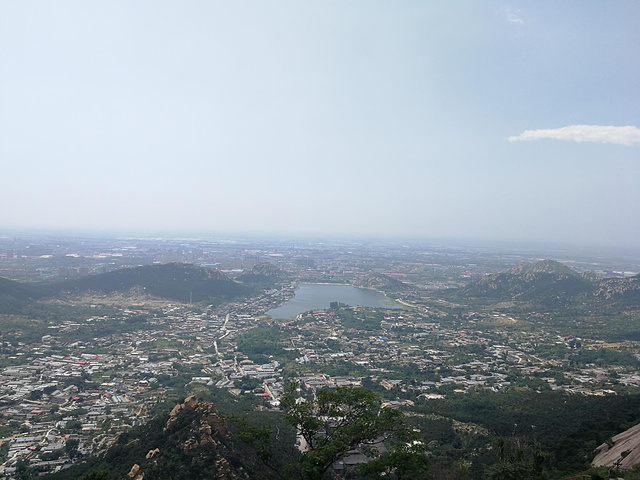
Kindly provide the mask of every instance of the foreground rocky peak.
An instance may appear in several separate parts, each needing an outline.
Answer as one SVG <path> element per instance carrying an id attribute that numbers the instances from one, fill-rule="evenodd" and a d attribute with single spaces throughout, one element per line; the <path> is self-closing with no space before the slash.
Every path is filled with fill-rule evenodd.
<path id="1" fill-rule="evenodd" d="M 224 438 L 228 437 L 228 432 L 220 415 L 213 404 L 199 400 L 194 394 L 186 398 L 183 403 L 176 405 L 171 411 L 164 430 L 166 432 L 171 432 L 177 424 L 180 412 L 195 412 L 194 420 L 190 430 L 193 436 L 186 441 L 183 445 L 185 449 L 192 449 L 205 444 L 218 444 L 219 442 L 215 438 Z"/>
<path id="2" fill-rule="evenodd" d="M 228 430 L 223 417 L 212 403 L 200 399 L 192 395 L 173 407 L 168 415 L 159 416 L 135 432 L 124 432 L 104 455 L 104 469 L 131 480 L 144 480 L 142 479 L 166 480 L 178 478 L 187 478 L 191 480 L 247 480 L 250 476 L 243 466 L 243 460 L 235 453 L 237 442 Z"/>

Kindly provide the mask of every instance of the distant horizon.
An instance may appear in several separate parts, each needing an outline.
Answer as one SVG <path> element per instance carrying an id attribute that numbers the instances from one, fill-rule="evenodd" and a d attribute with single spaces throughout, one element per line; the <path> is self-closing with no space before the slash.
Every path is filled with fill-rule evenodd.
<path id="1" fill-rule="evenodd" d="M 0 160 L 4 182 L 0 195 L 0 228 L 155 234 L 260 235 L 268 236 L 417 239 L 468 239 L 485 242 L 526 242 L 623 248 L 640 248 L 640 89 L 640 2 L 593 2 L 541 0 L 537 2 L 368 2 L 364 1 L 228 2 L 147 0 L 102 3 L 61 0 L 54 2 L 4 2 L 0 19 L 0 62 L 8 74 L 0 77 Z"/>
<path id="2" fill-rule="evenodd" d="M 565 241 L 559 240 L 468 237 L 378 235 L 368 234 L 344 234 L 301 232 L 215 231 L 203 229 L 138 229 L 114 228 L 94 229 L 38 227 L 0 227 L 0 237 L 24 235 L 38 237 L 66 237 L 70 238 L 160 240 L 190 240 L 194 241 L 235 240 L 274 241 L 281 243 L 293 242 L 336 243 L 377 243 L 397 245 L 407 244 L 411 246 L 458 247 L 476 247 L 515 250 L 531 249 L 544 251 L 577 249 L 588 252 L 640 254 L 640 245 L 609 244 Z"/>

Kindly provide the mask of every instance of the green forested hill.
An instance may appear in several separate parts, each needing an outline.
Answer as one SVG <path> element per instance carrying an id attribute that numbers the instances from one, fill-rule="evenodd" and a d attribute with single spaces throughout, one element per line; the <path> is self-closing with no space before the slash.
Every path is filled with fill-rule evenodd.
<path id="1" fill-rule="evenodd" d="M 68 291 L 76 292 L 89 291 L 97 291 L 107 293 L 119 291 L 125 291 L 135 287 L 143 288 L 145 293 L 164 298 L 185 302 L 211 302 L 224 298 L 230 298 L 242 296 L 250 293 L 249 289 L 235 282 L 218 270 L 189 264 L 169 263 L 171 264 L 152 265 L 121 269 L 106 273 L 63 282 L 53 286 L 57 292 Z"/>
<path id="2" fill-rule="evenodd" d="M 54 297 L 65 292 L 80 293 L 91 291 L 106 293 L 123 292 L 138 287 L 150 295 L 183 302 L 205 302 L 214 303 L 221 300 L 244 296 L 250 294 L 252 290 L 248 287 L 234 281 L 218 270 L 187 264 L 169 263 L 171 264 L 153 265 L 122 269 L 72 280 L 26 284 L 0 278 L 0 313 L 19 313 L 24 310 L 25 306 L 40 298 Z"/>
<path id="3" fill-rule="evenodd" d="M 256 264 L 249 272 L 244 273 L 238 277 L 238 280 L 245 284 L 257 284 L 267 286 L 273 286 L 277 284 L 288 280 L 288 276 L 286 272 L 272 264 L 267 262 Z"/>
<path id="4" fill-rule="evenodd" d="M 31 284 L 27 284 L 0 277 L 0 313 L 18 313 L 23 308 L 25 304 L 28 304 L 41 295 L 41 289 Z"/>

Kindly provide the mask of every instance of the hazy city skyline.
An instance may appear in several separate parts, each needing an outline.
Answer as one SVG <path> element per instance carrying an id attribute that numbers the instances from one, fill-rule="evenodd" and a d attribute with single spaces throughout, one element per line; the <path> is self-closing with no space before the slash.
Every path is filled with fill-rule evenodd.
<path id="1" fill-rule="evenodd" d="M 635 246 L 640 228 L 640 30 L 640 4 L 633 2 L 366 2 L 70 2 L 0 2 L 0 114 L 3 187 L 0 196 L 0 227 L 92 230 L 245 232 L 249 233 L 324 234 L 524 240 Z"/>

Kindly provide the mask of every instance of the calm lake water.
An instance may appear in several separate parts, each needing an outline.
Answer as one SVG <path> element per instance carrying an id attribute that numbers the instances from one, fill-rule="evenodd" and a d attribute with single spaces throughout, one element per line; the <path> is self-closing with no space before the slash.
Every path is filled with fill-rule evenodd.
<path id="1" fill-rule="evenodd" d="M 318 284 L 300 284 L 293 298 L 280 307 L 265 312 L 273 318 L 291 318 L 306 311 L 320 309 L 325 309 L 329 308 L 331 302 L 338 302 L 354 306 L 385 307 L 393 307 L 399 305 L 385 295 L 375 291 L 346 285 Z"/>

